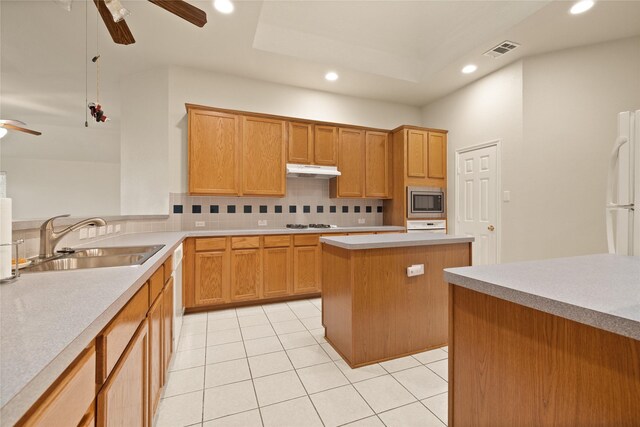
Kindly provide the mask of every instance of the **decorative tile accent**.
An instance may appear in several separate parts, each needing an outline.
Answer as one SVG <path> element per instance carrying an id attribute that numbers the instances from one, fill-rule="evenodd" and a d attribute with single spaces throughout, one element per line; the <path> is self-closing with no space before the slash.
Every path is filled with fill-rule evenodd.
<path id="1" fill-rule="evenodd" d="M 268 212 L 268 207 L 265 205 L 260 205 L 259 210 L 260 213 L 264 213 L 263 214 Z"/>
<path id="2" fill-rule="evenodd" d="M 173 205 L 173 213 L 176 214 L 182 214 L 183 212 L 183 206 L 181 205 Z"/>
<path id="3" fill-rule="evenodd" d="M 213 214 L 218 214 L 219 212 L 219 206 L 217 205 L 210 205 L 210 213 Z"/>
<path id="4" fill-rule="evenodd" d="M 275 213 L 281 214 L 282 212 L 282 206 L 280 205 L 276 205 L 275 208 Z"/>
<path id="5" fill-rule="evenodd" d="M 296 213 L 296 206 L 294 205 L 290 205 L 289 208 L 289 213 Z"/>
<path id="6" fill-rule="evenodd" d="M 201 214 L 202 212 L 201 205 L 192 205 L 192 214 Z"/>
<path id="7" fill-rule="evenodd" d="M 349 211 L 349 206 L 342 206 L 342 213 L 348 213 Z"/>
<path id="8" fill-rule="evenodd" d="M 244 213 L 247 214 L 251 214 L 252 212 L 252 206 L 250 205 L 244 205 L 243 210 Z"/>
<path id="9" fill-rule="evenodd" d="M 377 206 L 377 213 L 383 213 L 383 206 Z"/>
<path id="10" fill-rule="evenodd" d="M 303 208 L 303 213 L 310 213 L 310 206 L 308 205 L 304 205 Z"/>
<path id="11" fill-rule="evenodd" d="M 337 209 L 336 206 L 330 206 L 330 213 L 336 213 Z"/>
<path id="12" fill-rule="evenodd" d="M 322 206 L 317 206 L 316 209 L 316 213 L 323 213 L 324 211 L 324 207 Z"/>
<path id="13" fill-rule="evenodd" d="M 361 209 L 361 207 L 359 206 L 355 206 L 354 208 L 354 212 L 356 213 L 360 213 Z"/>
<path id="14" fill-rule="evenodd" d="M 236 206 L 234 205 L 228 205 L 227 208 L 227 213 L 230 214 L 235 214 L 236 212 Z"/>

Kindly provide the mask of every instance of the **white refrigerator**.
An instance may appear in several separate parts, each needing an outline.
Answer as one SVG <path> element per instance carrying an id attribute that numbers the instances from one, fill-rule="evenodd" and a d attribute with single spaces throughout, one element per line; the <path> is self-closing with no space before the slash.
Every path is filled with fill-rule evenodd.
<path id="1" fill-rule="evenodd" d="M 606 208 L 606 220 L 608 251 L 612 254 L 640 256 L 640 110 L 633 112 L 629 111 L 618 113 L 618 134 L 612 152 L 609 165 Z"/>

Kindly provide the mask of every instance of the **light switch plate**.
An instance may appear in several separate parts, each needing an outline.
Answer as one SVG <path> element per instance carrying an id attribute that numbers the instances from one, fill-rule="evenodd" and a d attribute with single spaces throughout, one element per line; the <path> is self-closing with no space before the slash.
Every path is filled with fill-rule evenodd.
<path id="1" fill-rule="evenodd" d="M 267 220 L 258 220 L 258 226 L 267 226 Z"/>
<path id="2" fill-rule="evenodd" d="M 96 237 L 96 227 L 90 227 L 87 229 L 88 233 L 88 238 L 92 238 Z"/>
<path id="3" fill-rule="evenodd" d="M 205 225 L 205 221 L 195 221 L 195 227 L 204 227 Z"/>
<path id="4" fill-rule="evenodd" d="M 79 239 L 83 240 L 87 238 L 88 231 L 87 228 L 83 228 L 79 230 Z"/>

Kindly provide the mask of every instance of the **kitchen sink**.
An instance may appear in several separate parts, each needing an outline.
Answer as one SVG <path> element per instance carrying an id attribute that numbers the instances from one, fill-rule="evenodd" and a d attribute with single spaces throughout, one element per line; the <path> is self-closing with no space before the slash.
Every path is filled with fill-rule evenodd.
<path id="1" fill-rule="evenodd" d="M 31 272 L 55 271 L 124 266 L 141 265 L 165 245 L 153 245 L 151 246 L 109 247 L 79 249 L 72 253 L 60 255 L 54 258 L 40 261 L 36 261 L 30 266 L 22 270 L 26 273 Z"/>

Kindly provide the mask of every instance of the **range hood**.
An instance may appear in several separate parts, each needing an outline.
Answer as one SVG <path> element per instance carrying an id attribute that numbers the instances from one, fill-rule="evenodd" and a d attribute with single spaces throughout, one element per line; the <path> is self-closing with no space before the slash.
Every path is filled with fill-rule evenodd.
<path id="1" fill-rule="evenodd" d="M 328 179 L 342 175 L 335 166 L 320 166 L 316 165 L 294 164 L 287 164 L 286 167 L 287 173 L 287 177 L 315 178 L 322 179 Z"/>

